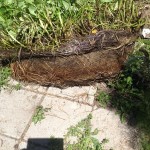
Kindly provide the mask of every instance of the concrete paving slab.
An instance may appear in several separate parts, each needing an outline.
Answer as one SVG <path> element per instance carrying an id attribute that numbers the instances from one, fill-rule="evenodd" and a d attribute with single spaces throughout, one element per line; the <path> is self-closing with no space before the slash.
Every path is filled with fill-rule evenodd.
<path id="1" fill-rule="evenodd" d="M 79 121 L 83 119 L 91 112 L 92 108 L 92 107 L 85 105 L 80 104 L 76 102 L 72 102 L 54 97 L 48 98 L 50 97 L 46 97 L 42 104 L 43 107 L 46 108 L 51 108 L 51 110 L 46 113 L 46 118 L 39 123 L 38 123 L 35 125 L 32 123 L 24 139 L 26 141 L 32 138 L 36 138 L 34 139 L 41 138 L 45 138 L 50 139 L 50 137 L 58 138 L 62 138 L 62 140 L 64 135 L 67 131 L 67 127 L 68 128 L 72 125 L 74 125 L 78 123 Z M 24 147 L 27 147 L 27 143 L 21 142 L 19 146 L 20 149 Z"/>
<path id="2" fill-rule="evenodd" d="M 14 146 L 16 142 L 16 139 L 14 139 L 3 136 L 0 135 L 0 150 L 14 150 Z"/>
<path id="3" fill-rule="evenodd" d="M 80 120 L 84 118 L 91 112 L 92 108 L 92 107 L 85 105 L 80 104 L 75 102 L 71 102 L 66 100 L 53 97 L 49 98 L 50 97 L 46 97 L 42 104 L 43 107 L 46 108 L 50 108 L 52 109 L 48 111 L 45 116 L 46 118 L 39 123 L 38 123 L 35 125 L 32 123 L 25 137 L 25 141 L 26 140 L 30 138 L 47 138 L 53 136 L 57 138 L 63 138 L 63 136 L 67 128 L 74 124 L 78 123 Z"/>
<path id="4" fill-rule="evenodd" d="M 97 89 L 97 87 L 93 86 L 83 86 L 77 87 L 79 86 L 73 86 L 75 87 L 70 87 L 62 89 L 51 87 L 50 86 L 47 92 L 49 94 L 56 94 L 60 96 L 64 96 L 71 97 L 71 98 L 79 96 L 85 94 L 93 95 L 96 91 Z"/>
<path id="5" fill-rule="evenodd" d="M 76 102 L 70 102 L 70 101 L 54 97 L 46 97 L 42 104 L 43 108 L 51 108 L 51 110 L 50 111 L 46 113 L 46 118 L 39 123 L 35 125 L 32 123 L 24 139 L 26 141 L 31 138 L 49 138 L 52 136 L 55 138 L 63 138 L 64 134 L 67 132 L 67 128 L 78 123 L 78 122 L 87 117 L 88 114 L 92 112 L 93 117 L 92 121 L 93 129 L 98 128 L 100 132 L 97 136 L 97 138 L 101 141 L 104 139 L 108 139 L 109 141 L 105 146 L 105 150 L 109 150 L 112 148 L 116 150 L 136 150 L 136 145 L 138 144 L 136 131 L 132 128 L 127 126 L 126 124 L 122 124 L 118 115 L 115 114 L 115 112 L 106 109 L 94 107 L 94 111 L 91 106 L 80 104 Z M 25 143 L 21 143 L 19 146 L 20 148 L 22 144 L 25 148 Z"/>
<path id="6" fill-rule="evenodd" d="M 108 110 L 106 109 L 100 108 L 98 109 L 93 111 L 92 114 L 93 118 L 92 120 L 92 124 L 93 128 L 98 128 L 99 132 L 100 133 L 96 136 L 101 142 L 103 139 L 107 139 L 110 141 L 104 145 L 105 150 L 113 149 L 116 150 L 138 150 L 138 140 L 137 135 L 138 137 L 137 131 L 133 128 L 129 126 L 125 123 L 121 123 L 119 116 L 113 111 Z"/>
<path id="7" fill-rule="evenodd" d="M 27 91 L 24 90 L 14 91 L 10 93 L 10 92 L 6 90 L 2 90 L 0 93 L 0 133 L 12 136 L 16 138 L 19 138 L 24 130 L 33 113 L 34 110 L 40 101 L 41 95 Z"/>
<path id="8" fill-rule="evenodd" d="M 97 87 L 95 86 L 84 86 L 80 87 L 74 86 L 76 87 L 71 87 L 63 89 L 61 89 L 53 87 L 49 87 L 49 88 L 47 92 L 47 96 L 55 96 L 59 98 L 68 99 L 66 100 L 74 101 L 89 105 L 93 105 L 94 100 L 94 96 L 97 90 Z"/>
<path id="9" fill-rule="evenodd" d="M 15 85 L 19 84 L 20 85 L 22 89 L 36 93 L 40 93 L 38 94 L 42 93 L 42 94 L 46 92 L 44 91 L 48 88 L 47 87 L 41 86 L 37 84 L 32 83 L 20 82 L 15 80 L 11 78 L 10 78 L 8 83 L 11 85 Z"/>
<path id="10" fill-rule="evenodd" d="M 82 95 L 86 93 L 87 94 L 92 95 L 96 92 L 97 88 L 98 87 L 92 86 L 84 86 L 80 87 L 76 86 L 74 87 L 70 87 L 66 89 L 62 90 L 62 95 L 67 96 L 75 97 L 78 96 Z"/>
<path id="11" fill-rule="evenodd" d="M 29 84 L 26 86 L 23 85 L 23 88 L 29 91 L 35 92 L 41 94 L 39 93 L 44 94 L 47 88 L 48 87 L 41 86 L 37 84 Z"/>
<path id="12" fill-rule="evenodd" d="M 97 90 L 102 91 L 108 92 L 110 91 L 109 89 L 103 81 L 102 83 L 98 83 L 88 86 L 78 86 L 70 87 L 62 89 L 57 88 L 53 87 L 49 87 L 49 88 L 47 92 L 47 96 L 56 96 L 56 97 L 65 99 L 73 101 L 80 102 L 80 103 L 89 105 L 93 106 L 94 104 L 95 95 L 97 91 Z"/>
<path id="13" fill-rule="evenodd" d="M 2 90 L 0 94 L 0 133 L 4 135 L 14 137 L 11 142 L 10 149 L 5 143 L 2 150 L 12 150 L 15 143 L 16 145 L 16 150 L 27 150 L 27 148 L 31 148 L 31 150 L 48 150 L 50 136 L 51 137 L 62 139 L 68 128 L 72 125 L 76 124 L 83 119 L 87 117 L 88 114 L 92 112 L 93 117 L 92 121 L 93 129 L 98 128 L 100 132 L 96 137 L 101 141 L 106 138 L 110 141 L 104 146 L 106 150 L 110 150 L 110 148 L 117 150 L 138 150 L 137 145 L 138 145 L 137 134 L 135 130 L 125 124 L 122 124 L 118 115 L 117 115 L 112 111 L 94 106 L 94 96 L 98 87 L 101 87 L 98 89 L 105 91 L 109 90 L 103 84 L 94 86 L 76 87 L 72 87 L 64 89 L 49 87 L 47 91 L 45 87 L 41 87 L 37 85 L 23 86 L 23 89 L 16 91 L 8 91 Z M 35 109 L 40 103 L 43 96 L 45 97 L 41 105 L 45 108 L 50 108 L 45 114 L 45 119 L 35 125 L 31 122 L 31 118 Z M 39 141 L 42 141 L 45 140 L 42 144 L 39 145 Z M 27 125 L 28 129 L 24 132 Z M 18 137 L 18 141 L 14 140 Z"/>

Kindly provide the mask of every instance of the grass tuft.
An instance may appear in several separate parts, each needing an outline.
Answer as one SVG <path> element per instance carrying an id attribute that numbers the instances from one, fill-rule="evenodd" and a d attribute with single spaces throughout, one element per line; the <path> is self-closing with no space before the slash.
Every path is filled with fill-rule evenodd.
<path id="1" fill-rule="evenodd" d="M 0 30 L 1 34 L 0 39 L 0 49 L 12 49 L 17 50 L 21 47 L 32 51 L 40 51 L 53 50 L 57 49 L 60 45 L 71 38 L 75 36 L 83 36 L 90 33 L 94 29 L 129 29 L 133 29 L 138 30 L 143 24 L 143 20 L 139 19 L 138 9 L 133 0 L 77 0 L 73 1 L 69 0 L 58 0 L 54 1 L 48 0 L 27 0 L 23 1 L 19 0 L 11 1 L 13 0 L 1 0 L 0 5 Z"/>

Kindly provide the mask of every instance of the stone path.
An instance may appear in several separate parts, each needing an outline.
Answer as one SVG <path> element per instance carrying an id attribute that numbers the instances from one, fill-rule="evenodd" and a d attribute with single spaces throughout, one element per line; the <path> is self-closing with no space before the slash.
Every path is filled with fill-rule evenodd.
<path id="1" fill-rule="evenodd" d="M 62 90 L 58 88 L 50 87 L 49 88 L 36 85 L 22 85 L 21 89 L 17 91 L 2 90 L 0 94 L 0 150 L 52 150 L 46 146 L 51 136 L 52 136 L 60 141 L 63 140 L 63 135 L 67 132 L 67 128 L 78 123 L 82 119 L 86 117 L 91 112 L 93 117 L 92 122 L 93 128 L 97 127 L 100 131 L 97 137 L 100 141 L 105 138 L 110 141 L 105 145 L 105 149 L 108 150 L 112 148 L 114 150 L 137 150 L 137 135 L 136 130 L 120 122 L 119 116 L 115 114 L 115 112 L 102 108 L 98 108 L 94 101 L 94 96 L 97 90 L 97 87 L 100 86 L 102 90 L 106 89 L 105 83 L 100 84 L 96 84 L 92 86 L 78 87 L 70 87 Z M 45 108 L 50 108 L 46 114 L 45 119 L 35 125 L 32 121 L 32 118 L 35 112 L 36 108 L 41 105 Z M 15 81 L 12 82 L 14 85 Z"/>

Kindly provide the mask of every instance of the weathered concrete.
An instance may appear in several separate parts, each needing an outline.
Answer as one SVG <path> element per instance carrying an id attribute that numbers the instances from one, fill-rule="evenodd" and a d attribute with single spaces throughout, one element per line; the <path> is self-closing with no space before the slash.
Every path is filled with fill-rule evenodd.
<path id="1" fill-rule="evenodd" d="M 103 82 L 102 84 L 96 84 L 92 86 L 80 87 L 74 87 L 70 88 L 62 89 L 51 87 L 47 88 L 36 85 L 30 85 L 22 84 L 22 90 L 9 92 L 8 90 L 2 90 L 0 94 L 0 150 L 23 150 L 27 149 L 27 144 L 29 147 L 29 141 L 32 140 L 34 141 L 30 144 L 32 150 L 46 150 L 48 149 L 47 145 L 50 137 L 58 138 L 63 140 L 63 137 L 69 127 L 76 124 L 83 119 L 91 112 L 93 117 L 92 121 L 93 129 L 98 128 L 100 133 L 96 136 L 100 141 L 105 138 L 110 141 L 105 145 L 105 149 L 108 150 L 112 148 L 116 150 L 137 150 L 136 143 L 137 145 L 136 130 L 120 122 L 119 116 L 115 114 L 115 112 L 102 108 L 97 107 L 94 102 L 94 96 L 98 87 L 102 90 L 108 90 Z M 35 125 L 32 121 L 32 118 L 35 112 L 37 106 L 41 105 L 45 108 L 49 108 L 45 115 L 45 119 Z M 48 140 L 39 145 L 39 141 L 37 141 L 37 138 L 42 140 L 46 139 Z M 10 84 L 15 83 L 11 81 Z"/>

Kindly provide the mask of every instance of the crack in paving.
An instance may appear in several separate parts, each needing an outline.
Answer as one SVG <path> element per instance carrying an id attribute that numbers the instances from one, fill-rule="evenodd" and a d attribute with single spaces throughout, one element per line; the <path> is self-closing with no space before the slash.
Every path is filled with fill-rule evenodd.
<path id="1" fill-rule="evenodd" d="M 77 99 L 80 99 L 78 98 L 83 96 L 83 94 L 81 94 L 77 96 L 71 97 L 73 98 L 69 97 L 71 98 L 64 96 L 62 96 L 54 94 L 47 93 L 48 89 L 48 86 L 44 92 L 32 90 L 33 89 L 28 89 L 23 87 L 22 89 L 28 91 L 38 94 L 42 95 L 42 96 L 39 103 L 38 102 L 37 106 L 41 105 L 41 104 L 44 100 L 46 96 L 49 96 L 58 98 L 65 99 L 65 100 L 78 103 L 82 105 L 82 104 L 84 105 L 91 106 L 92 108 L 92 110 L 89 112 L 92 112 L 97 109 L 99 108 L 94 109 L 94 106 L 97 106 L 97 104 L 96 104 L 94 99 L 93 104 L 88 104 L 90 103 L 86 102 L 77 101 Z M 19 146 L 21 142 L 26 142 L 28 141 L 24 140 L 24 138 L 28 130 L 29 129 L 32 122 L 33 115 L 34 115 L 36 110 L 34 110 L 34 114 L 33 112 L 32 116 L 26 126 L 22 134 L 19 139 L 17 139 L 18 142 L 17 143 L 14 147 L 15 150 L 19 150 Z M 91 95 L 87 93 L 87 98 L 88 96 L 89 95 Z M 94 96 L 93 94 L 92 96 Z"/>
<path id="2" fill-rule="evenodd" d="M 31 123 L 32 123 L 32 119 L 35 113 L 36 109 L 35 109 L 31 117 L 24 130 L 22 134 L 18 140 L 18 143 L 14 145 L 14 150 L 19 150 L 19 145 L 23 140 L 24 142 L 24 139 L 25 135 L 30 127 Z M 46 96 L 46 94 L 44 96 L 43 94 L 38 104 L 37 105 L 37 106 L 41 105 L 41 104 L 44 100 L 44 99 Z M 47 92 L 48 88 L 48 86 L 45 91 L 46 92 Z M 37 94 L 39 94 L 38 92 Z"/>
<path id="3" fill-rule="evenodd" d="M 0 133 L 0 137 L 1 136 L 11 139 L 15 140 L 19 140 L 19 139 L 9 135 Z"/>
<path id="4" fill-rule="evenodd" d="M 64 99 L 68 101 L 75 102 L 80 104 L 87 105 L 92 107 L 95 106 L 95 102 L 92 103 L 94 104 L 90 104 L 86 102 L 77 101 L 75 100 L 79 99 L 79 95 L 77 96 L 75 96 L 71 98 L 65 96 L 61 96 L 54 94 L 52 94 L 44 92 L 38 91 L 38 92 L 34 90 L 23 88 L 22 89 L 32 92 L 43 95 L 48 96 L 50 96 L 58 98 Z M 82 95 L 82 94 L 81 93 L 81 95 Z M 93 95 L 92 94 L 92 96 L 93 96 Z M 75 97 L 76 97 L 76 98 L 75 99 Z"/>

